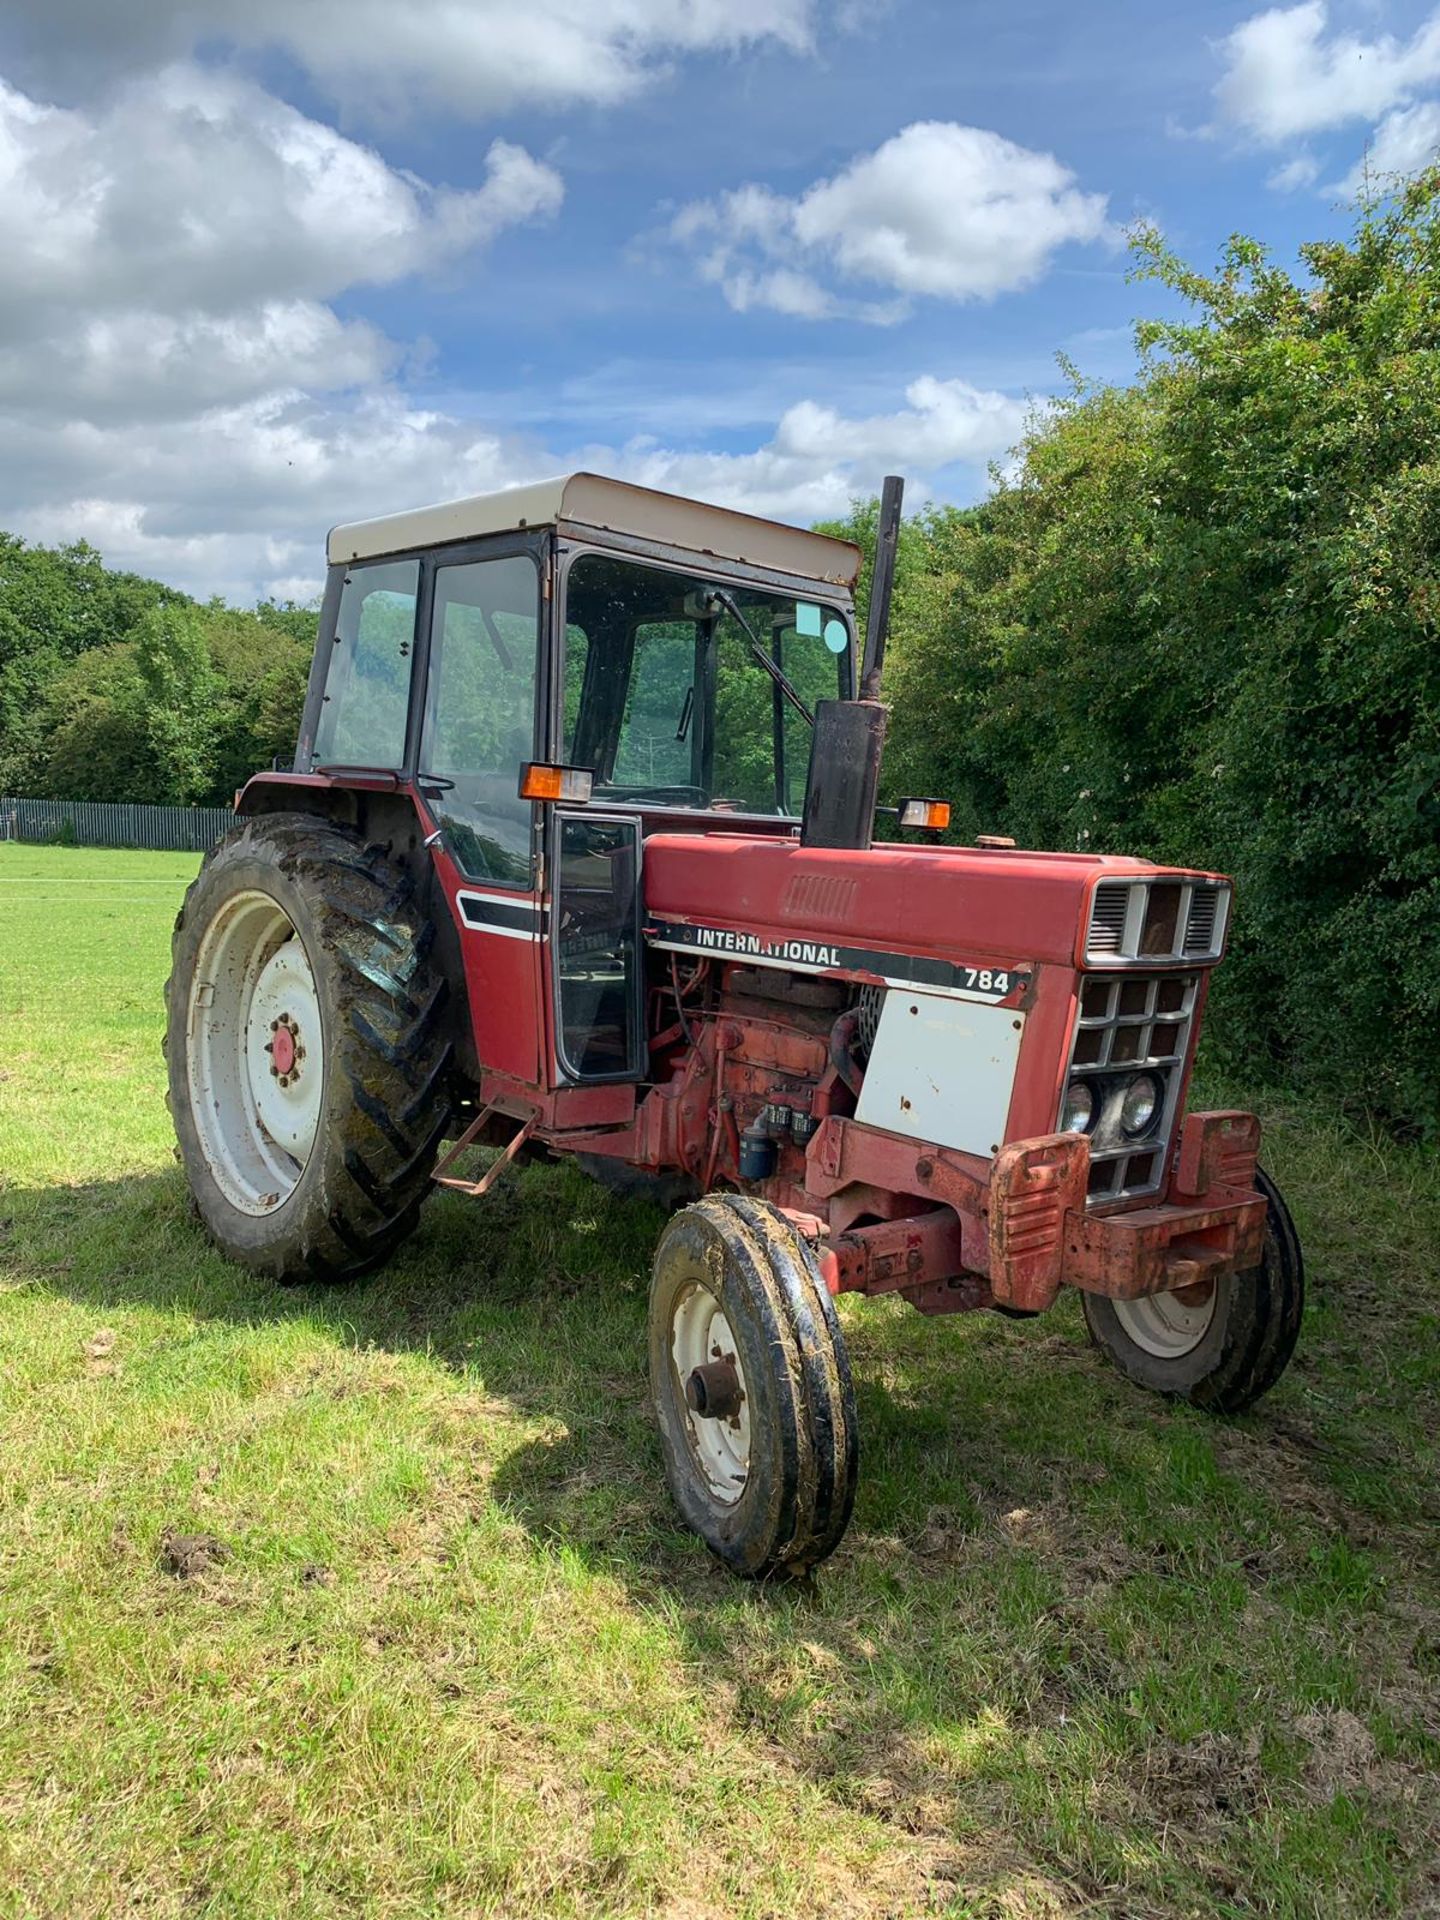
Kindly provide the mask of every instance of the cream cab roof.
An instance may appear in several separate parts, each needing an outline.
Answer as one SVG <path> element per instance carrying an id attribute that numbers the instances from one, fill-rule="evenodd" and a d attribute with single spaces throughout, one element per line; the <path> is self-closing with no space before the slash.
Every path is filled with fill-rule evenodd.
<path id="1" fill-rule="evenodd" d="M 553 526 L 581 538 L 586 530 L 599 530 L 853 590 L 860 569 L 860 550 L 848 541 L 584 472 L 486 495 L 481 495 L 333 528 L 326 548 L 331 565 L 413 551 L 501 532 Z"/>

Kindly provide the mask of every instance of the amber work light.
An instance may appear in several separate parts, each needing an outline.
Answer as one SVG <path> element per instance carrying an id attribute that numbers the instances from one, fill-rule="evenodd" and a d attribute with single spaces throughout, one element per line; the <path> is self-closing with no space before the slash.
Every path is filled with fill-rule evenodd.
<path id="1" fill-rule="evenodd" d="M 520 798 L 535 801 L 562 801 L 577 804 L 587 804 L 593 792 L 594 775 L 591 769 L 541 763 L 527 763 L 522 767 L 519 789 Z"/>

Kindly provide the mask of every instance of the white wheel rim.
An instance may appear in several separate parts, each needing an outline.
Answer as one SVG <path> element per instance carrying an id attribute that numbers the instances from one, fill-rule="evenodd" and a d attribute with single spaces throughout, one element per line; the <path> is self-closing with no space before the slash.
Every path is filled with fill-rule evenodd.
<path id="1" fill-rule="evenodd" d="M 685 1420 L 692 1457 L 713 1500 L 731 1506 L 740 1499 L 748 1479 L 750 1456 L 750 1396 L 737 1344 L 719 1302 L 705 1287 L 691 1282 L 679 1292 L 672 1307 L 670 1347 L 678 1391 L 678 1404 Z M 684 1386 L 695 1368 L 729 1361 L 738 1375 L 741 1398 L 738 1412 L 730 1417 L 701 1417 L 688 1406 Z"/>
<path id="2" fill-rule="evenodd" d="M 1211 1281 L 1206 1298 L 1198 1301 L 1185 1301 L 1177 1292 L 1159 1293 L 1130 1300 L 1113 1299 L 1114 1312 L 1123 1330 L 1135 1344 L 1154 1357 L 1173 1360 L 1185 1357 L 1198 1347 L 1208 1332 L 1214 1319 L 1219 1288 Z"/>
<path id="3" fill-rule="evenodd" d="M 191 1113 L 210 1174 L 228 1202 L 242 1212 L 261 1217 L 285 1202 L 295 1190 L 314 1145 L 323 1098 L 324 1060 L 319 1005 L 310 960 L 289 918 L 270 895 L 250 890 L 226 901 L 207 928 L 197 958 L 188 1011 L 187 1054 Z"/>

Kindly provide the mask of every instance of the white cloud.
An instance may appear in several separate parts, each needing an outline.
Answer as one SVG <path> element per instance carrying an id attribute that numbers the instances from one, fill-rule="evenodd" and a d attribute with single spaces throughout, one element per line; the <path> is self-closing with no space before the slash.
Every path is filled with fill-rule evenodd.
<path id="1" fill-rule="evenodd" d="M 0 82 L 0 250 L 7 267 L 0 281 L 0 312 L 69 301 L 229 312 L 248 303 L 260 286 L 269 298 L 324 299 L 354 285 L 392 282 L 487 243 L 505 226 L 555 212 L 564 194 L 559 176 L 519 148 L 497 140 L 489 150 L 483 186 L 466 192 L 434 187 L 391 168 L 379 155 L 241 80 L 182 66 L 134 82 L 94 114 L 40 104 Z"/>
<path id="2" fill-rule="evenodd" d="M 478 189 L 440 189 L 391 168 L 375 153 L 240 80 L 177 67 L 128 85 L 93 114 L 46 105 L 0 83 L 0 401 L 27 417 L 92 421 L 177 417 L 296 387 L 331 391 L 374 383 L 396 366 L 400 351 L 367 321 L 339 318 L 326 301 L 356 286 L 390 282 L 461 259 L 511 225 L 553 214 L 564 193 L 559 176 L 518 147 L 495 141 Z"/>
<path id="3" fill-rule="evenodd" d="M 1340 185 L 1340 191 L 1354 197 L 1369 187 L 1382 189 L 1397 176 L 1410 176 L 1435 161 L 1440 144 L 1440 103 L 1425 100 L 1411 107 L 1397 109 L 1386 115 L 1376 129 L 1365 154 Z"/>
<path id="4" fill-rule="evenodd" d="M 190 584 L 253 591 L 263 568 L 291 574 L 314 563 L 308 530 L 356 487 L 352 466 L 434 442 L 427 419 L 409 413 L 394 383 L 410 356 L 367 320 L 340 316 L 329 302 L 350 290 L 453 266 L 512 225 L 553 214 L 564 193 L 560 177 L 520 148 L 498 140 L 489 149 L 480 186 L 461 191 L 431 185 L 240 79 L 178 66 L 127 83 L 94 110 L 61 109 L 0 85 L 0 525 L 23 531 L 86 535 L 131 562 L 179 572 Z M 418 491 L 435 492 L 436 478 L 417 469 L 409 476 Z M 465 452 L 482 480 L 489 476 L 472 443 Z"/>
<path id="5" fill-rule="evenodd" d="M 1359 120 L 1374 120 L 1440 79 L 1440 12 L 1427 19 L 1407 42 L 1385 33 L 1368 40 L 1343 31 L 1327 36 L 1328 14 L 1324 0 L 1304 0 L 1298 5 L 1269 9 L 1243 22 L 1220 43 L 1226 69 L 1215 90 L 1223 117 L 1263 142 L 1276 144 Z"/>
<path id="6" fill-rule="evenodd" d="M 204 593 L 219 591 L 241 599 L 266 591 L 293 593 L 297 579 L 319 585 L 324 528 L 335 521 L 400 509 L 440 497 L 487 491 L 574 467 L 593 467 L 650 485 L 798 522 L 843 512 L 852 496 L 874 490 L 887 470 L 907 472 L 914 501 L 966 468 L 961 491 L 977 491 L 986 462 L 1006 453 L 1023 428 L 1027 406 L 1015 397 L 927 376 L 909 385 L 905 406 L 888 414 L 850 416 L 810 400 L 786 409 L 771 436 L 747 452 L 719 453 L 667 446 L 651 439 L 557 447 L 499 433 L 456 414 L 418 407 L 392 385 L 346 401 L 287 392 L 166 422 L 60 423 L 0 417 L 14 459 L 0 475 L 0 524 L 37 540 L 88 538 L 112 560 Z"/>
<path id="7" fill-rule="evenodd" d="M 852 497 L 876 491 L 884 473 L 900 470 L 912 478 L 912 495 L 921 497 L 932 477 L 958 465 L 982 471 L 989 462 L 1003 457 L 1022 435 L 1028 403 L 1012 395 L 976 389 L 964 380 L 922 376 L 905 389 L 906 407 L 890 414 L 854 417 L 807 399 L 784 412 L 770 441 L 751 452 L 736 454 L 684 452 L 635 441 L 618 451 L 618 470 L 639 482 L 778 517 L 809 520 L 842 512 Z"/>
<path id="8" fill-rule="evenodd" d="M 302 65 L 315 81 L 354 110 L 396 116 L 436 105 L 467 119 L 483 118 L 523 104 L 557 107 L 579 102 L 614 103 L 649 83 L 677 55 L 733 51 L 768 42 L 800 52 L 810 47 L 818 24 L 832 17 L 840 27 L 859 25 L 866 10 L 853 0 L 405 0 L 161 0 L 49 0 L 27 24 L 28 43 L 44 72 L 72 83 L 103 72 L 132 71 L 191 53 L 200 44 L 282 50 Z"/>
<path id="9" fill-rule="evenodd" d="M 1023 148 L 993 132 L 952 123 L 917 122 L 792 200 L 755 183 L 683 208 L 670 224 L 670 238 L 694 253 L 701 277 L 718 285 L 737 310 L 761 305 L 812 319 L 842 313 L 881 323 L 898 318 L 896 306 L 841 297 L 834 283 L 861 283 L 901 297 L 927 296 L 953 300 L 985 299 L 1035 283 L 1062 244 L 1097 240 L 1106 234 L 1106 197 L 1078 190 L 1072 173 L 1051 155 Z"/>
<path id="10" fill-rule="evenodd" d="M 558 175 L 516 145 L 493 143 L 478 186 L 462 190 L 429 183 L 236 76 L 180 63 L 127 78 L 83 107 L 59 107 L 0 84 L 0 526 L 40 540 L 88 538 L 110 558 L 206 594 L 296 593 L 318 584 L 327 524 L 583 465 L 801 522 L 839 511 L 893 468 L 909 472 L 916 491 L 977 491 L 986 461 L 1003 454 L 1020 432 L 1025 408 L 1012 396 L 929 375 L 912 381 L 901 402 L 788 400 L 816 389 L 796 375 L 753 397 L 751 446 L 717 455 L 677 441 L 698 431 L 693 419 L 661 427 L 663 438 L 541 442 L 473 418 L 463 397 L 435 407 L 417 403 L 414 350 L 333 304 L 353 290 L 450 269 L 512 225 L 552 215 L 564 192 Z M 846 193 L 881 192 L 868 172 L 888 148 L 792 203 L 758 190 L 741 213 L 757 301 L 820 314 L 839 301 L 831 280 L 875 271 L 844 230 Z M 669 32 L 718 44 L 810 19 L 801 0 L 672 0 Z M 954 233 L 926 244 L 925 206 L 941 207 L 938 189 L 898 208 L 904 291 L 927 285 Z M 998 142 L 998 149 L 1041 164 L 1029 190 L 1091 216 L 1057 164 Z M 605 21 L 631 20 L 639 47 L 667 9 L 648 0 L 597 0 Z M 566 8 L 577 31 L 589 17 L 582 0 L 537 0 L 532 12 Z M 165 12 L 136 3 L 138 37 Z M 785 258 L 786 236 L 805 227 L 800 259 Z M 950 180 L 962 201 L 975 183 Z"/>
<path id="11" fill-rule="evenodd" d="M 1300 154 L 1290 161 L 1282 165 L 1269 175 L 1266 182 L 1267 186 L 1276 192 L 1293 192 L 1313 186 L 1320 175 L 1320 166 L 1312 155 Z"/>
<path id="12" fill-rule="evenodd" d="M 384 377 L 401 358 L 398 348 L 365 321 L 343 321 L 321 302 L 266 300 L 233 315 L 167 314 L 141 310 L 80 317 L 40 330 L 38 337 L 0 339 L 0 405 L 15 417 L 101 422 L 187 418 L 198 409 L 211 410 L 294 384 L 320 391 L 365 387 Z"/>

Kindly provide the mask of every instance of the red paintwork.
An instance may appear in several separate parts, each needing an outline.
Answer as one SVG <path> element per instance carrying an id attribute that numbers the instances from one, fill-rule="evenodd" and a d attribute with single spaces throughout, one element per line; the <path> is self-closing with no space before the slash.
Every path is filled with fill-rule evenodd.
<path id="1" fill-rule="evenodd" d="M 276 1028 L 273 1040 L 271 1044 L 273 1067 L 278 1074 L 288 1075 L 295 1062 L 295 1042 L 289 1027 L 283 1024 Z"/>
<path id="2" fill-rule="evenodd" d="M 327 773 L 308 773 L 268 771 L 252 776 L 235 796 L 234 810 L 239 815 L 265 810 L 260 804 L 272 790 L 295 790 L 298 799 L 305 792 L 354 790 L 358 791 L 392 793 L 402 791 L 402 783 L 394 773 L 347 773 L 343 779 Z"/>
<path id="3" fill-rule="evenodd" d="M 1214 1113 L 1188 1115 L 1183 1123 L 1171 1195 L 1187 1198 L 1202 1196 L 1218 1186 L 1253 1189 L 1260 1142 L 1260 1125 L 1255 1115 L 1237 1111 L 1223 1111 Z"/>
<path id="4" fill-rule="evenodd" d="M 950 960 L 975 957 L 992 964 L 1025 961 L 1074 966 L 1078 924 L 1083 930 L 1089 893 L 1098 880 L 1167 873 L 1143 861 L 1086 855 L 881 844 L 868 851 L 804 848 L 795 840 L 759 839 L 751 835 L 656 832 L 645 843 L 647 908 L 655 916 L 733 925 L 780 939 L 800 931 L 857 945 L 893 948 L 902 935 L 904 951 Z"/>
<path id="5" fill-rule="evenodd" d="M 465 878 L 443 848 L 433 848 L 434 869 L 459 933 L 472 1031 L 482 1071 L 478 1100 L 516 1119 L 552 1148 L 615 1157 L 658 1172 L 685 1172 L 703 1189 L 739 1183 L 740 1134 L 772 1103 L 808 1114 L 817 1127 L 807 1144 L 779 1139 L 774 1177 L 752 1187 L 821 1234 L 822 1270 L 835 1290 L 897 1291 L 926 1313 L 994 1305 L 1041 1311 L 1065 1283 L 1121 1297 L 1181 1284 L 1188 1275 L 1247 1267 L 1257 1261 L 1266 1203 L 1252 1190 L 1259 1125 L 1248 1115 L 1190 1116 L 1184 1125 L 1169 1199 L 1087 1212 L 1088 1143 L 1052 1132 L 1068 1061 L 1091 893 L 1099 880 L 1167 872 L 1135 859 L 885 844 L 867 851 L 807 849 L 766 822 L 755 833 L 722 826 L 680 831 L 656 817 L 644 845 L 645 910 L 652 918 L 751 933 L 766 942 L 804 938 L 1023 972 L 1005 1002 L 1026 1018 L 1004 1145 L 993 1161 L 885 1133 L 854 1121 L 854 1096 L 830 1054 L 835 1011 L 746 998 L 739 985 L 746 961 L 682 962 L 698 985 L 682 1021 L 676 1011 L 667 954 L 652 954 L 649 1001 L 654 1048 L 648 1085 L 564 1087 L 557 1076 L 547 943 L 510 938 L 464 922 L 456 895 L 503 891 Z M 424 835 L 434 824 L 424 800 L 391 776 L 259 775 L 236 800 L 240 812 L 263 806 L 275 791 L 347 788 L 406 793 Z M 1209 971 L 1203 968 L 1191 1046 L 1199 1029 Z M 541 894 L 503 892 L 508 899 L 545 909 Z"/>
<path id="6" fill-rule="evenodd" d="M 538 909 L 542 899 L 536 891 L 501 889 L 482 881 L 468 881 L 442 845 L 432 849 L 435 869 L 460 937 L 466 989 L 477 1056 L 485 1069 L 535 1088 L 541 1082 L 541 1051 L 546 1035 L 546 997 L 542 990 L 540 943 L 518 939 L 466 924 L 456 898 L 461 891 L 491 893 Z M 416 800 L 423 819 L 430 820 L 423 800 Z"/>

